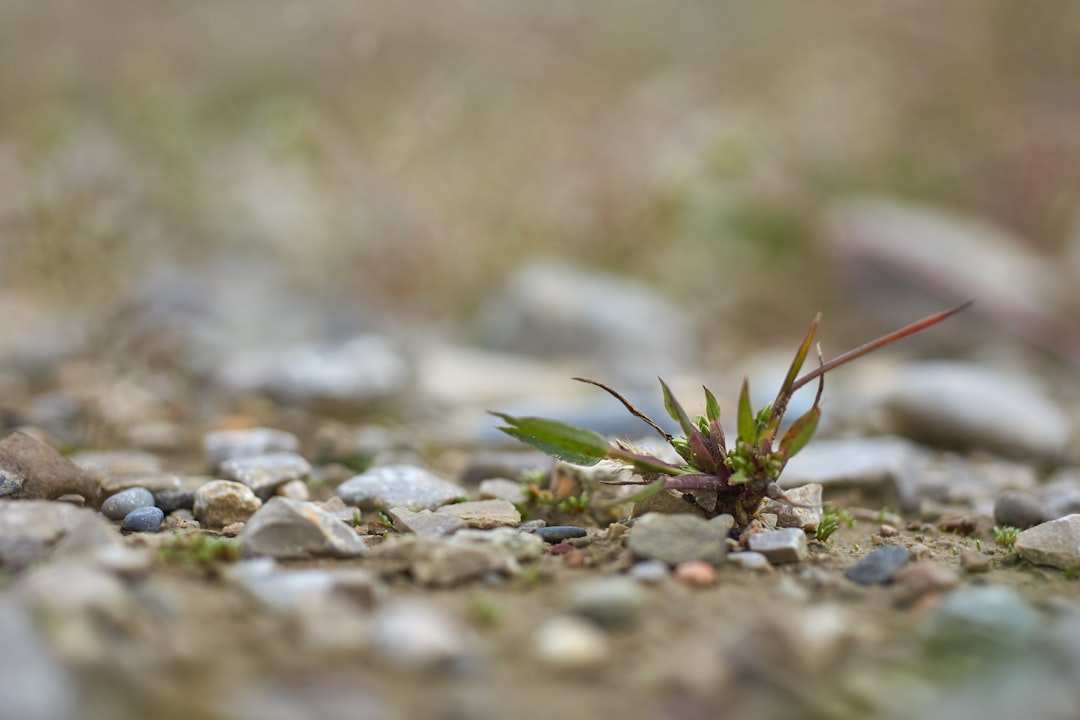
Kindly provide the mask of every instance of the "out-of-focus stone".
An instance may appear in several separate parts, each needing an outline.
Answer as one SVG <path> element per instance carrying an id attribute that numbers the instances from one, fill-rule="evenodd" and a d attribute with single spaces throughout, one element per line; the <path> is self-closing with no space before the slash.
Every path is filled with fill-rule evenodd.
<path id="1" fill-rule="evenodd" d="M 1019 533 L 1013 546 L 1014 551 L 1022 558 L 1036 565 L 1045 565 L 1063 569 L 1074 568 L 1080 566 L 1080 514 L 1074 514 L 1032 527 Z"/>
<path id="2" fill-rule="evenodd" d="M 466 497 L 463 487 L 441 479 L 421 468 L 407 465 L 390 465 L 371 469 L 344 482 L 335 491 L 347 504 L 370 510 L 387 510 L 393 507 L 406 507 L 413 510 L 429 509 L 434 510 L 452 501 Z"/>
<path id="3" fill-rule="evenodd" d="M 638 558 L 657 559 L 674 566 L 693 560 L 701 560 L 717 565 L 723 563 L 727 550 L 725 540 L 730 529 L 710 522 L 691 514 L 672 515 L 657 513 L 649 513 L 636 519 L 629 536 L 629 548 Z"/>
<path id="4" fill-rule="evenodd" d="M 79 494 L 96 507 L 101 503 L 101 498 L 97 480 L 93 474 L 76 465 L 49 446 L 22 432 L 14 431 L 0 440 L 0 497 L 27 500 L 49 500 L 68 494 Z"/>
<path id="5" fill-rule="evenodd" d="M 480 529 L 487 529 L 504 526 L 515 527 L 521 523 L 521 514 L 513 504 L 505 500 L 484 500 L 482 501 L 472 501 L 443 506 L 438 509 L 439 513 L 456 517 L 467 523 L 469 527 Z"/>
<path id="6" fill-rule="evenodd" d="M 272 498 L 250 517 L 239 536 L 245 555 L 254 556 L 266 555 L 277 558 L 344 557 L 363 555 L 367 550 L 365 542 L 347 525 L 328 512 L 312 503 L 293 500 L 277 496 Z"/>
<path id="7" fill-rule="evenodd" d="M 219 529 L 236 522 L 246 522 L 263 504 L 250 488 L 242 483 L 224 480 L 217 480 L 203 485 L 196 491 L 193 507 L 194 517 L 207 529 Z"/>
<path id="8" fill-rule="evenodd" d="M 264 500 L 269 498 L 278 486 L 310 476 L 313 469 L 306 459 L 295 453 L 275 453 L 263 455 L 244 457 L 224 461 L 220 465 L 219 473 L 222 478 L 243 483 L 252 489 L 258 497 Z"/>
<path id="9" fill-rule="evenodd" d="M 203 448 L 208 466 L 215 470 L 225 461 L 275 453 L 297 453 L 300 447 L 299 439 L 293 433 L 271 428 L 258 427 L 238 430 L 221 430 L 208 433 L 203 440 Z"/>

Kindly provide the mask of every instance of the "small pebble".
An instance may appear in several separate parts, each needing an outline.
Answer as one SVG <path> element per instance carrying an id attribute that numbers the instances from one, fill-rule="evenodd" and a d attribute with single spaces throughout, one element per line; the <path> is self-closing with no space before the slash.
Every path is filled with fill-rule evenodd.
<path id="1" fill-rule="evenodd" d="M 645 592 L 637 582 L 625 577 L 604 577 L 581 582 L 571 589 L 570 598 L 570 606 L 573 611 L 607 627 L 628 626 L 635 624 L 644 616 L 647 604 Z"/>
<path id="2" fill-rule="evenodd" d="M 895 598 L 898 605 L 905 606 L 910 605 L 926 596 L 955 588 L 960 582 L 959 575 L 951 568 L 943 563 L 930 561 L 910 564 L 897 571 L 893 577 L 895 589 Z"/>
<path id="3" fill-rule="evenodd" d="M 101 505 L 101 513 L 111 520 L 123 520 L 129 513 L 138 508 L 150 507 L 154 505 L 154 496 L 148 489 L 141 487 L 133 487 L 111 496 Z"/>
<path id="4" fill-rule="evenodd" d="M 909 553 L 905 548 L 894 545 L 886 545 L 871 553 L 846 571 L 844 576 L 851 581 L 861 585 L 885 584 L 891 580 L 897 571 L 909 561 Z"/>
<path id="5" fill-rule="evenodd" d="M 645 560 L 634 564 L 630 569 L 629 576 L 641 583 L 650 584 L 656 584 L 662 582 L 670 573 L 669 566 L 661 560 Z"/>
<path id="6" fill-rule="evenodd" d="M 699 587 L 708 587 L 714 585 L 717 580 L 717 570 L 712 564 L 703 561 L 697 560 L 682 563 L 675 567 L 674 575 L 676 579 L 688 585 Z"/>
<path id="7" fill-rule="evenodd" d="M 895 537 L 899 533 L 898 529 L 894 526 L 889 524 L 882 524 L 879 529 L 879 533 L 881 537 Z"/>
<path id="8" fill-rule="evenodd" d="M 962 568 L 969 573 L 984 573 L 990 570 L 991 564 L 991 558 L 981 552 L 975 551 L 965 551 L 960 554 L 960 563 Z"/>
<path id="9" fill-rule="evenodd" d="M 805 533 L 797 528 L 787 528 L 779 530 L 766 531 L 753 534 L 748 541 L 750 550 L 763 554 L 773 564 L 800 562 L 808 555 L 808 547 Z"/>
<path id="10" fill-rule="evenodd" d="M 601 666 L 609 660 L 611 651 L 606 634 L 594 624 L 586 620 L 572 616 L 557 616 L 542 623 L 535 632 L 533 640 L 535 653 L 538 659 L 549 667 L 560 670 L 581 671 Z"/>
<path id="11" fill-rule="evenodd" d="M 159 508 L 151 506 L 147 507 L 139 507 L 132 510 L 122 519 L 122 529 L 135 532 L 145 532 L 154 533 L 158 532 L 164 518 L 164 512 Z"/>
<path id="12" fill-rule="evenodd" d="M 737 565 L 745 569 L 768 572 L 773 569 L 766 556 L 758 552 L 748 551 L 744 552 L 729 553 L 727 557 L 728 561 Z"/>
<path id="13" fill-rule="evenodd" d="M 911 556 L 911 559 L 916 561 L 928 558 L 931 552 L 930 547 L 922 543 L 915 543 L 908 549 Z"/>
<path id="14" fill-rule="evenodd" d="M 554 544 L 575 538 L 581 538 L 586 536 L 587 532 L 585 528 L 574 526 L 547 526 L 536 530 L 535 534 L 548 543 Z"/>

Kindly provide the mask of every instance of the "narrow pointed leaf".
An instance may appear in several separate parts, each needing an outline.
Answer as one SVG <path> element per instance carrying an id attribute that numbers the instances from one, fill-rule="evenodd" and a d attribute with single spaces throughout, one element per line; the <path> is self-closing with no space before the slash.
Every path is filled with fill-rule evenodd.
<path id="1" fill-rule="evenodd" d="M 712 420 L 710 423 L 710 433 L 719 450 L 721 462 L 722 462 L 727 453 L 726 440 L 724 431 L 718 420 Z"/>
<path id="2" fill-rule="evenodd" d="M 708 388 L 703 386 L 706 400 L 706 416 L 710 422 L 714 422 L 719 423 L 721 416 L 721 412 L 719 404 L 715 396 Z"/>
<path id="3" fill-rule="evenodd" d="M 799 347 L 773 405 L 771 416 L 776 421 L 775 425 L 778 426 L 785 412 L 793 390 L 793 386 L 804 363 L 807 355 L 812 344 L 814 335 L 821 321 L 821 313 L 819 312 L 814 319 L 803 341 Z"/>
<path id="4" fill-rule="evenodd" d="M 737 422 L 738 432 L 738 441 L 748 446 L 753 445 L 757 439 L 753 412 L 750 403 L 748 379 L 744 379 L 738 402 L 738 418 Z"/>
<path id="5" fill-rule="evenodd" d="M 960 306 L 928 316 L 922 319 L 842 354 L 796 380 L 791 387 L 792 393 L 814 379 L 837 367 L 892 343 L 933 326 L 969 307 L 975 301 L 968 301 Z"/>
<path id="6" fill-rule="evenodd" d="M 588 466 L 596 464 L 599 460 L 608 457 L 610 448 L 607 439 L 596 432 L 557 421 L 531 417 L 520 418 L 494 412 L 492 413 L 506 422 L 508 426 L 498 426 L 499 430 L 546 453 L 569 463 Z"/>
<path id="7" fill-rule="evenodd" d="M 702 433 L 694 424 L 663 379 L 659 379 L 662 388 L 665 406 L 670 416 L 680 424 L 694 458 L 691 464 L 701 471 L 714 472 L 720 459 L 717 452 L 718 448 L 712 448 Z"/>
<path id="8" fill-rule="evenodd" d="M 646 486 L 642 490 L 626 499 L 620 500 L 616 503 L 620 505 L 628 502 L 637 504 L 653 497 L 665 488 L 667 482 L 667 478 L 661 478 Z"/>
<path id="9" fill-rule="evenodd" d="M 662 389 L 665 407 L 668 413 L 680 426 L 687 438 L 691 437 L 692 431 L 696 429 L 684 409 L 674 396 L 669 387 L 662 378 L 658 378 Z"/>
<path id="10" fill-rule="evenodd" d="M 815 404 L 812 408 L 794 422 L 782 437 L 780 444 L 780 452 L 786 462 L 803 448 L 811 439 L 816 429 L 821 416 L 821 411 L 819 406 Z"/>
<path id="11" fill-rule="evenodd" d="M 609 457 L 631 465 L 644 472 L 657 473 L 672 476 L 686 474 L 688 470 L 665 462 L 652 456 L 634 452 L 625 448 L 611 447 L 609 451 Z"/>
<path id="12" fill-rule="evenodd" d="M 593 385 L 605 391 L 621 402 L 624 406 L 631 414 L 640 419 L 659 433 L 666 441 L 670 442 L 672 438 L 671 434 L 666 431 L 650 418 L 642 411 L 635 406 L 623 395 L 606 385 L 597 381 L 581 377 L 574 377 L 573 379 L 580 382 Z"/>

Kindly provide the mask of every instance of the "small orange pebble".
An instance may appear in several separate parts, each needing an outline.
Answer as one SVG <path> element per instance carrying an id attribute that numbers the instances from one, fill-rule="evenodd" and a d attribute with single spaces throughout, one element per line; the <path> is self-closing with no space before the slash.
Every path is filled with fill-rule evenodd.
<path id="1" fill-rule="evenodd" d="M 897 535 L 899 531 L 895 526 L 888 524 L 882 524 L 879 529 L 880 535 L 883 537 L 893 537 Z"/>
<path id="2" fill-rule="evenodd" d="M 704 561 L 698 560 L 680 563 L 676 567 L 674 573 L 676 579 L 687 584 L 700 587 L 707 587 L 715 584 L 717 580 L 717 572 L 714 566 Z"/>

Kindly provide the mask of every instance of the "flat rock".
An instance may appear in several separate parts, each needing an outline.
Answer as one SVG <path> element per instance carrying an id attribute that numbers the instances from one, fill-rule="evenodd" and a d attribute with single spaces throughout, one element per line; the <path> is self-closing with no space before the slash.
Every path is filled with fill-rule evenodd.
<path id="1" fill-rule="evenodd" d="M 350 527 L 330 513 L 313 503 L 298 501 L 280 497 L 273 497 L 251 516 L 239 536 L 245 556 L 269 556 L 277 558 L 350 557 L 366 554 L 366 543 Z"/>
<path id="2" fill-rule="evenodd" d="M 269 454 L 239 458 L 224 461 L 220 464 L 219 473 L 224 479 L 240 482 L 248 486 L 262 499 L 268 499 L 279 486 L 294 480 L 302 479 L 311 475 L 312 467 L 306 459 L 295 453 L 278 452 Z"/>
<path id="3" fill-rule="evenodd" d="M 70 458 L 73 463 L 87 471 L 101 475 L 149 474 L 161 472 L 161 460 L 157 456 L 147 452 L 134 450 L 124 450 L 122 451 L 84 451 L 73 454 Z"/>
<path id="4" fill-rule="evenodd" d="M 152 507 L 154 503 L 154 496 L 151 491 L 143 487 L 132 487 L 110 496 L 102 503 L 101 512 L 105 517 L 111 520 L 122 520 L 132 511 L 138 508 Z"/>
<path id="5" fill-rule="evenodd" d="M 25 500 L 50 500 L 69 494 L 81 495 L 95 507 L 101 503 L 97 480 L 94 474 L 76 465 L 49 446 L 22 432 L 13 431 L 0 440 L 0 498 L 6 497 Z"/>
<path id="6" fill-rule="evenodd" d="M 808 553 L 808 546 L 805 533 L 801 530 L 796 528 L 786 528 L 777 530 L 756 533 L 750 536 L 749 543 L 749 549 L 765 556 L 772 565 L 788 563 L 799 562 L 805 559 Z"/>
<path id="7" fill-rule="evenodd" d="M 1080 514 L 1072 514 L 1061 518 L 1032 527 L 1018 534 L 1013 549 L 1022 558 L 1036 565 L 1045 565 L 1063 569 L 1074 568 L 1080 566 Z"/>
<path id="8" fill-rule="evenodd" d="M 812 533 L 816 532 L 823 517 L 822 497 L 823 487 L 818 483 L 810 483 L 784 492 L 788 502 L 767 499 L 763 502 L 762 511 L 777 514 L 777 527 L 786 528 L 796 528 Z"/>
<path id="9" fill-rule="evenodd" d="M 56 549 L 63 548 L 67 539 L 78 539 L 77 549 L 84 552 L 103 545 L 115 542 L 118 536 L 114 528 L 94 511 L 65 503 L 45 501 L 0 502 L 0 568 L 11 571 L 18 571 L 33 563 L 44 560 Z"/>
<path id="10" fill-rule="evenodd" d="M 224 461 L 282 452 L 287 453 L 299 452 L 300 444 L 298 437 L 292 433 L 272 428 L 257 427 L 237 430 L 221 430 L 208 433 L 203 439 L 204 456 L 209 467 L 215 471 Z"/>
<path id="11" fill-rule="evenodd" d="M 263 504 L 248 486 L 238 482 L 223 480 L 216 480 L 201 486 L 196 492 L 193 505 L 194 517 L 207 529 L 219 529 L 237 522 L 246 522 Z"/>
<path id="12" fill-rule="evenodd" d="M 414 512 L 404 507 L 397 507 L 388 509 L 387 514 L 391 519 L 396 529 L 413 533 L 422 536 L 434 536 L 449 535 L 469 525 L 463 520 L 455 516 L 429 510 Z"/>
<path id="13" fill-rule="evenodd" d="M 479 494 L 482 499 L 500 499 L 508 501 L 515 505 L 519 505 L 527 501 L 525 489 L 522 483 L 502 478 L 492 478 L 480 482 L 478 489 Z"/>
<path id="14" fill-rule="evenodd" d="M 861 585 L 885 584 L 891 582 L 896 573 L 909 562 L 910 555 L 906 548 L 894 545 L 885 545 L 863 558 L 845 572 L 844 576 L 849 580 Z"/>
<path id="15" fill-rule="evenodd" d="M 780 479 L 781 486 L 791 488 L 817 482 L 832 493 L 847 492 L 857 497 L 861 504 L 915 509 L 918 499 L 917 490 L 923 470 L 930 460 L 930 455 L 910 441 L 895 436 L 817 441 L 810 444 L 788 462 Z"/>
<path id="16" fill-rule="evenodd" d="M 657 513 L 649 513 L 636 519 L 629 535 L 629 549 L 639 558 L 660 560 L 672 566 L 692 560 L 701 560 L 717 565 L 723 563 L 727 552 L 726 540 L 729 529 L 691 514 L 672 515 Z"/>
<path id="17" fill-rule="evenodd" d="M 410 571 L 415 580 L 424 585 L 439 587 L 450 587 L 495 573 L 514 574 L 519 569 L 508 549 L 491 545 L 463 543 L 437 542 L 426 540 L 412 549 Z"/>
<path id="18" fill-rule="evenodd" d="M 543 552 L 544 542 L 541 538 L 534 534 L 522 532 L 516 529 L 508 527 L 498 527 L 493 529 L 464 529 L 453 535 L 449 542 L 456 545 L 474 545 L 488 547 L 494 547 L 506 550 L 517 562 L 528 562 L 541 556 Z"/>
<path id="19" fill-rule="evenodd" d="M 344 482 L 336 489 L 336 495 L 342 498 L 347 504 L 370 510 L 387 510 L 394 507 L 406 507 L 414 511 L 425 509 L 434 510 L 452 501 L 466 497 L 462 487 L 442 479 L 419 467 L 407 465 L 389 465 L 371 469 Z"/>
<path id="20" fill-rule="evenodd" d="M 518 526 L 522 519 L 520 513 L 513 504 L 505 500 L 484 500 L 464 502 L 440 507 L 438 512 L 456 517 L 466 522 L 470 528 L 487 529 L 505 526 L 514 527 Z"/>
<path id="21" fill-rule="evenodd" d="M 1052 462 L 1059 461 L 1064 454 L 1073 432 L 1073 422 L 1056 403 L 1025 377 L 995 371 L 972 363 L 935 361 L 914 363 L 904 368 L 895 378 L 893 389 L 884 397 L 883 406 L 890 417 L 890 424 L 901 434 L 936 446 L 963 451 L 984 450 L 1010 457 Z"/>

